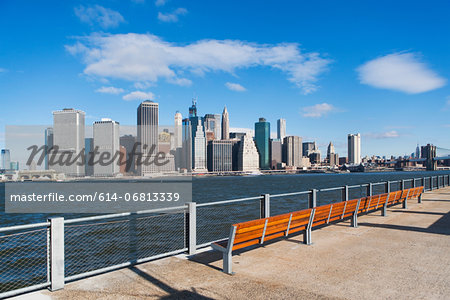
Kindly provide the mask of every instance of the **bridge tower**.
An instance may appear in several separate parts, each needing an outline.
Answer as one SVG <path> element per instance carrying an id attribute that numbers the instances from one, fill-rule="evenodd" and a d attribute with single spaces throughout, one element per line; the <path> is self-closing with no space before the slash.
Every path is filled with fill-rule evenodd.
<path id="1" fill-rule="evenodd" d="M 429 171 L 435 171 L 437 168 L 437 162 L 434 158 L 436 157 L 436 146 L 430 145 L 432 144 L 427 144 L 424 148 L 423 146 L 424 153 L 421 154 L 426 158 L 426 170 Z"/>

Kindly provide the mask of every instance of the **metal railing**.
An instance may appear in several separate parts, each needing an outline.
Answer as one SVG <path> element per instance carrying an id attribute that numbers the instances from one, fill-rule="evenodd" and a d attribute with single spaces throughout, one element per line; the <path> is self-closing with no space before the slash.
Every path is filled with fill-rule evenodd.
<path id="1" fill-rule="evenodd" d="M 66 282 L 137 264 L 164 257 L 186 252 L 191 255 L 195 254 L 197 249 L 208 246 L 213 242 L 227 238 L 231 224 L 312 207 L 324 204 L 364 197 L 424 185 L 424 191 L 429 191 L 450 185 L 450 174 L 441 176 L 425 177 L 319 189 L 297 192 L 270 195 L 266 194 L 258 196 L 198 204 L 191 202 L 184 206 L 143 211 L 132 213 L 123 213 L 71 219 L 53 218 L 41 223 L 0 228 L 0 298 L 12 296 L 34 290 L 48 287 L 52 290 L 62 289 Z"/>

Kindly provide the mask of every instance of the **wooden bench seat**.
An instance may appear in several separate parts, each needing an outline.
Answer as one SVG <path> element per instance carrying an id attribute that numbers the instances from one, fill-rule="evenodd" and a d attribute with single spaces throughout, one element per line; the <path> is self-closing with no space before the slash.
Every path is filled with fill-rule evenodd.
<path id="1" fill-rule="evenodd" d="M 297 232 L 303 231 L 305 244 L 311 244 L 311 228 L 352 217 L 351 226 L 357 227 L 357 216 L 362 213 L 366 213 L 399 203 L 404 202 L 414 197 L 419 197 L 423 191 L 423 187 L 418 187 L 382 194 L 329 204 L 275 216 L 248 221 L 231 225 L 229 239 L 211 244 L 212 248 L 223 253 L 223 271 L 228 274 L 232 274 L 232 251 L 255 245 L 262 244 L 267 241 L 282 237 L 286 237 L 290 234 Z"/>

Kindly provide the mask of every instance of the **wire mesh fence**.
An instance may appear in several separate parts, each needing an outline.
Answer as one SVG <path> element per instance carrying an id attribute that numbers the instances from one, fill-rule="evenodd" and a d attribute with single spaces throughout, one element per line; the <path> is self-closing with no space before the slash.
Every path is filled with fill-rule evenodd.
<path id="1" fill-rule="evenodd" d="M 0 237 L 0 294 L 10 291 L 47 282 L 48 263 L 48 243 L 47 228 L 43 228 L 2 235 Z"/>
<path id="2" fill-rule="evenodd" d="M 212 205 L 210 206 L 197 206 L 197 227 L 196 231 L 197 239 L 197 245 L 200 245 L 229 237 L 230 227 L 231 224 L 252 220 L 260 217 L 260 200 L 256 200 L 252 200 L 246 201 Z"/>
<path id="3" fill-rule="evenodd" d="M 185 248 L 185 212 L 180 212 L 141 216 L 133 215 L 126 218 L 83 224 L 70 224 L 65 226 L 65 276 L 67 277 L 121 264 L 128 262 L 134 262 L 141 259 L 178 250 Z"/>
<path id="4" fill-rule="evenodd" d="M 326 204 L 339 202 L 346 199 L 343 199 L 344 189 L 340 188 L 339 189 L 327 190 L 323 191 L 319 191 L 317 195 L 317 206 L 325 205 Z M 308 208 L 308 205 L 305 207 L 303 208 Z"/>
<path id="5" fill-rule="evenodd" d="M 270 208 L 270 215 L 278 215 L 301 210 L 308 208 L 309 198 L 309 194 L 302 194 L 298 195 L 294 195 L 278 197 L 271 197 Z"/>

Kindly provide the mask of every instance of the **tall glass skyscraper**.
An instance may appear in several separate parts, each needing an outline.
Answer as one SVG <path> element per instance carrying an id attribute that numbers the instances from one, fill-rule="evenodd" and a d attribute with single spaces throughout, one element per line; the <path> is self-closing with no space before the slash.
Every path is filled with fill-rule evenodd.
<path id="1" fill-rule="evenodd" d="M 256 146 L 258 150 L 259 154 L 260 168 L 263 169 L 270 169 L 270 150 L 269 146 L 270 134 L 270 123 L 264 118 L 259 118 L 259 122 L 255 122 L 255 138 Z"/>

